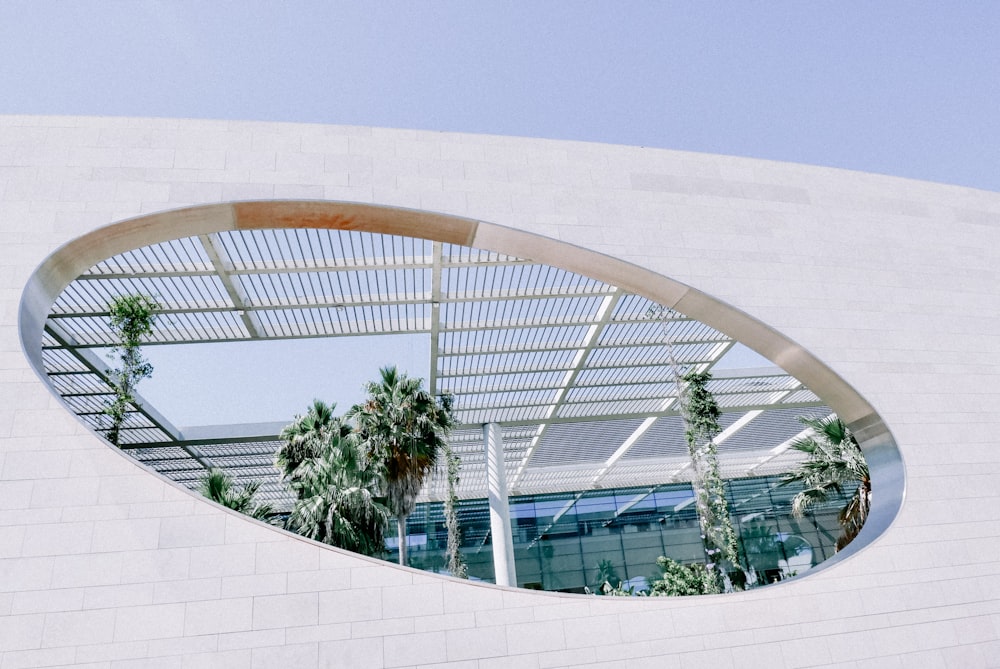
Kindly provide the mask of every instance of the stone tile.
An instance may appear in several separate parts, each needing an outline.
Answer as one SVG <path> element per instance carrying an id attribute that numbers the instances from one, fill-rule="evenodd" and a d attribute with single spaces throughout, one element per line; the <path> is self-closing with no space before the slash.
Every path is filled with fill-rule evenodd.
<path id="1" fill-rule="evenodd" d="M 276 574 L 235 576 L 221 578 L 221 597 L 231 597 L 286 594 L 288 575 L 281 573 Z"/>
<path id="2" fill-rule="evenodd" d="M 130 552 L 122 556 L 111 556 L 119 561 L 119 570 L 122 583 L 138 583 L 152 581 L 170 580 L 187 578 L 189 574 L 189 569 L 192 558 L 190 548 L 177 548 L 175 549 L 161 549 L 153 551 L 144 551 Z"/>
<path id="3" fill-rule="evenodd" d="M 439 632 L 385 637 L 382 641 L 383 649 L 383 661 L 385 667 L 399 667 L 442 662 L 447 660 L 444 632 Z"/>
<path id="4" fill-rule="evenodd" d="M 115 611 L 110 609 L 90 611 L 79 611 L 59 613 L 50 613 L 46 615 L 44 632 L 42 638 L 42 646 L 47 647 L 53 647 L 110 643 L 113 639 L 114 629 Z"/>
<path id="5" fill-rule="evenodd" d="M 83 589 L 58 589 L 56 590 L 37 590 L 16 592 L 9 595 L 8 606 L 6 610 L 0 608 L 0 615 L 24 614 L 79 610 L 83 608 L 84 594 Z"/>
<path id="6" fill-rule="evenodd" d="M 188 601 L 185 606 L 184 625 L 184 634 L 188 636 L 237 632 L 244 632 L 252 629 L 252 619 L 254 607 L 254 600 L 248 597 L 233 599 L 221 599 L 202 601 Z"/>
<path id="7" fill-rule="evenodd" d="M 93 536 L 91 547 L 92 552 L 104 552 L 128 550 L 148 550 L 157 548 L 160 540 L 160 519 L 140 519 L 99 521 L 94 523 Z"/>
<path id="8" fill-rule="evenodd" d="M 54 648 L 34 650 L 11 650 L 3 654 L 3 661 L 6 669 L 25 669 L 37 667 L 64 666 L 78 666 L 74 661 L 74 648 Z"/>
<path id="9" fill-rule="evenodd" d="M 506 656 L 508 650 L 506 632 L 503 627 L 490 627 L 456 630 L 450 630 L 446 632 L 447 657 L 449 661 L 455 661 Z"/>
<path id="10" fill-rule="evenodd" d="M 28 615 L 19 615 L 0 617 L 0 636 L 4 641 L 3 651 L 12 651 L 32 649 L 37 649 L 41 647 L 43 638 L 43 628 L 45 616 L 41 614 L 32 614 Z"/>
<path id="11" fill-rule="evenodd" d="M 334 667 L 341 666 L 356 669 L 380 669 L 385 666 L 383 658 L 383 640 L 379 638 L 366 638 L 323 642 L 319 644 L 319 664 L 324 667 Z"/>
<path id="12" fill-rule="evenodd" d="M 331 624 L 284 628 L 286 642 L 293 645 L 351 638 L 351 627 L 349 623 L 336 623 Z"/>
<path id="13" fill-rule="evenodd" d="M 190 577 L 195 578 L 222 577 L 255 574 L 257 546 L 250 544 L 237 544 L 235 545 L 200 546 L 190 549 Z"/>
<path id="14" fill-rule="evenodd" d="M 443 613 L 444 609 L 442 586 L 439 582 L 434 584 L 390 587 L 382 589 L 382 614 L 384 618 L 426 616 Z"/>
<path id="15" fill-rule="evenodd" d="M 114 640 L 118 642 L 138 641 L 181 636 L 184 630 L 185 604 L 181 603 L 174 604 L 163 604 L 117 608 L 114 629 Z"/>
<path id="16" fill-rule="evenodd" d="M 382 603 L 381 590 L 377 588 L 357 588 L 323 592 L 319 592 L 319 623 L 326 623 L 349 622 L 380 619 L 382 615 Z"/>
<path id="17" fill-rule="evenodd" d="M 261 574 L 280 572 L 313 571 L 318 568 L 319 560 L 319 548 L 299 541 L 290 541 L 286 540 L 269 542 L 256 544 L 256 573 Z"/>
<path id="18" fill-rule="evenodd" d="M 253 629 L 265 629 L 283 627 L 294 627 L 317 624 L 319 619 L 318 593 L 293 594 L 253 597 Z"/>
<path id="19" fill-rule="evenodd" d="M 290 645 L 255 648 L 251 650 L 252 658 L 251 668 L 256 669 L 269 669 L 273 667 L 292 667 L 304 669 L 321 666 L 319 661 L 319 652 L 318 643 Z M 354 666 L 349 663 L 342 666 Z M 324 663 L 322 666 L 331 666 Z"/>
<path id="20" fill-rule="evenodd" d="M 153 584 L 153 603 L 194 602 L 219 599 L 221 595 L 221 579 L 217 578 L 197 579 L 173 580 Z"/>
<path id="21" fill-rule="evenodd" d="M 249 632 L 241 632 L 218 634 L 218 643 L 219 650 L 240 649 L 248 649 L 272 646 L 279 646 L 285 643 L 286 638 L 285 629 L 275 629 L 271 630 L 261 630 Z"/>
<path id="22" fill-rule="evenodd" d="M 251 650 L 236 650 L 234 651 L 225 651 L 189 654 L 184 656 L 182 665 L 183 669 L 243 669 L 251 664 Z"/>
<path id="23" fill-rule="evenodd" d="M 151 583 L 141 583 L 137 584 L 111 585 L 88 587 L 83 590 L 83 609 L 97 609 L 112 608 L 124 606 L 139 606 L 153 603 L 154 590 L 155 586 Z"/>
<path id="24" fill-rule="evenodd" d="M 120 583 L 122 577 L 123 555 L 118 553 L 60 556 L 53 559 L 51 573 L 51 588 L 115 585 Z"/>
<path id="25" fill-rule="evenodd" d="M 288 592 L 312 591 L 345 590 L 349 588 L 351 575 L 349 569 L 322 569 L 318 571 L 309 571 L 297 572 L 288 574 Z"/>
<path id="26" fill-rule="evenodd" d="M 549 622 L 542 622 L 511 624 L 506 627 L 508 651 L 515 654 L 547 652 L 566 649 L 566 644 L 562 621 L 553 621 Z"/>

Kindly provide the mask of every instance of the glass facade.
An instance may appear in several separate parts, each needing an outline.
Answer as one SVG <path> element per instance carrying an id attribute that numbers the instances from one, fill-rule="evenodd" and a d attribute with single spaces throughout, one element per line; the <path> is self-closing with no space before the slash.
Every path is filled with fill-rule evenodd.
<path id="1" fill-rule="evenodd" d="M 610 489 L 582 492 L 511 497 L 509 501 L 518 586 L 527 588 L 580 593 L 607 580 L 643 589 L 658 575 L 655 558 L 664 555 L 684 563 L 705 562 L 692 485 L 681 483 L 651 487 Z M 799 489 L 796 485 L 779 486 L 780 476 L 727 480 L 726 486 L 733 523 L 740 540 L 740 554 L 744 569 L 754 568 L 760 583 L 773 582 L 802 572 L 831 556 L 840 530 L 836 515 L 847 499 L 833 500 L 799 519 L 791 515 L 791 501 Z M 413 567 L 443 572 L 447 536 L 441 503 L 420 504 L 408 520 L 410 562 Z M 488 502 L 483 499 L 461 501 L 458 512 L 463 534 L 463 553 L 472 579 L 494 581 Z M 389 559 L 396 559 L 396 539 L 391 538 Z"/>

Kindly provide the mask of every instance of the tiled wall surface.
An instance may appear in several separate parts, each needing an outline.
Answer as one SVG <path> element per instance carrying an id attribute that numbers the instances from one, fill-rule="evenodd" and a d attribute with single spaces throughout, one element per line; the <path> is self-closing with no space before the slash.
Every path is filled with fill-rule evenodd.
<path id="1" fill-rule="evenodd" d="M 1000 194 L 821 168 L 657 150 L 526 139 L 315 125 L 151 119 L 0 117 L 0 669 L 27 667 L 445 667 L 460 669 L 571 667 L 997 667 L 1000 657 Z M 16 318 L 24 284 L 40 261 L 68 239 L 123 218 L 197 204 L 268 198 L 342 200 L 404 206 L 466 216 L 562 240 L 626 260 L 694 286 L 764 321 L 812 352 L 870 401 L 892 431 L 905 463 L 907 495 L 897 520 L 883 536 L 856 555 L 806 578 L 747 594 L 662 600 L 625 600 L 551 595 L 473 585 L 393 567 L 318 546 L 226 512 L 155 477 L 87 432 L 36 377 L 21 349 Z"/>

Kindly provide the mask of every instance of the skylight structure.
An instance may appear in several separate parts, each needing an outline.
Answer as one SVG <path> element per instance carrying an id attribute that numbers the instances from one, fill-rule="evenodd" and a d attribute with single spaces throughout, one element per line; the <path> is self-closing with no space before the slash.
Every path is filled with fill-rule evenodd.
<path id="1" fill-rule="evenodd" d="M 103 409 L 113 390 L 97 350 L 113 344 L 106 308 L 116 295 L 139 293 L 155 296 L 163 308 L 148 345 L 425 333 L 429 338 L 429 367 L 424 374 L 432 393 L 452 393 L 459 426 L 450 439 L 462 462 L 461 497 L 484 497 L 486 484 L 482 424 L 495 422 L 502 432 L 508 484 L 513 494 L 537 494 L 687 481 L 691 475 L 666 340 L 682 368 L 714 372 L 710 387 L 724 413 L 718 442 L 722 472 L 727 478 L 784 472 L 797 460 L 787 443 L 802 431 L 799 415 L 825 415 L 831 412 L 805 385 L 775 366 L 735 370 L 723 361 L 741 346 L 729 336 L 677 312 L 664 312 L 652 301 L 599 280 L 518 257 L 436 241 L 353 230 L 290 228 L 216 232 L 149 245 L 101 261 L 71 283 L 54 302 L 45 324 L 43 362 L 51 384 L 75 413 L 99 433 L 105 426 Z M 280 426 L 230 426 L 224 430 L 180 429 L 144 400 L 126 417 L 121 444 L 142 462 L 192 488 L 210 465 L 225 468 L 238 480 L 264 480 L 263 495 L 279 506 L 289 500 L 271 463 Z M 441 499 L 445 477 L 434 475 L 423 489 L 422 500 Z"/>

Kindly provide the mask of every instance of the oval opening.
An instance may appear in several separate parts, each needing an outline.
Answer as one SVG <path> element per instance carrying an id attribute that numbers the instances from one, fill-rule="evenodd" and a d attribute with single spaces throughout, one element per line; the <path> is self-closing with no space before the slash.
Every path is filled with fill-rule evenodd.
<path id="1" fill-rule="evenodd" d="M 569 592 L 600 591 L 604 582 L 639 591 L 651 586 L 661 554 L 686 565 L 711 563 L 698 498 L 700 465 L 691 463 L 677 378 L 689 372 L 711 372 L 709 387 L 721 410 L 715 442 L 730 522 L 738 538 L 738 564 L 728 563 L 733 581 L 779 582 L 841 561 L 879 536 L 896 514 L 904 493 L 901 461 L 890 434 L 870 405 L 814 356 L 762 323 L 698 291 L 647 270 L 575 246 L 499 226 L 426 212 L 334 202 L 249 202 L 191 208 L 130 220 L 92 232 L 61 247 L 33 274 L 21 303 L 21 341 L 35 369 L 69 409 L 98 434 L 107 434 L 107 404 L 114 396 L 108 304 L 121 295 L 151 295 L 160 307 L 153 332 L 142 344 L 156 374 L 139 386 L 120 429 L 121 448 L 182 487 L 197 488 L 208 466 L 229 470 L 237 484 L 260 481 L 260 501 L 271 503 L 279 520 L 297 501 L 272 465 L 279 431 L 315 397 L 338 402 L 338 412 L 364 400 L 360 381 L 377 379 L 379 366 L 392 365 L 423 381 L 430 393 L 453 396 L 457 425 L 448 439 L 462 466 L 456 495 L 469 576 L 491 582 L 506 559 L 511 585 Z M 823 419 L 834 414 L 852 430 L 867 459 L 874 496 L 863 530 L 843 550 L 834 551 L 843 529 L 836 518 L 854 491 L 850 486 L 800 518 L 790 511 L 799 487 L 780 482 L 803 458 L 790 444 L 807 433 L 799 418 Z M 407 525 L 410 565 L 444 572 L 446 468 L 437 467 L 426 479 Z M 503 530 L 491 525 L 488 466 L 491 436 L 502 444 L 511 549 L 506 558 L 493 547 Z M 262 394 L 278 415 L 257 408 L 216 421 L 197 412 L 228 391 L 233 395 Z M 208 368 L 219 359 L 231 367 L 254 367 L 262 391 L 248 392 L 248 379 Z M 399 541 L 389 532 L 385 557 L 395 558 Z M 344 376 L 317 374 L 316 359 Z M 169 379 L 188 379 L 181 394 Z M 290 383 L 266 382 L 284 371 Z M 289 373 L 290 360 L 307 361 Z"/>

